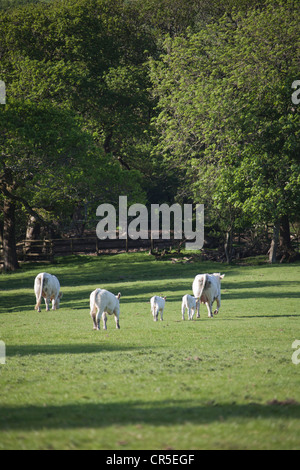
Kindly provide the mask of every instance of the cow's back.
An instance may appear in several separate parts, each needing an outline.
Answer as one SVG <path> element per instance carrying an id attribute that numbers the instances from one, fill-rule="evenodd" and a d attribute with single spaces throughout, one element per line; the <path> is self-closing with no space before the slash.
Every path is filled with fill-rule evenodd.
<path id="1" fill-rule="evenodd" d="M 158 307 L 158 309 L 163 309 L 165 304 L 165 299 L 161 297 L 157 296 L 153 296 L 150 300 L 151 305 L 152 309 L 154 307 Z"/>
<path id="2" fill-rule="evenodd" d="M 58 295 L 60 290 L 60 284 L 56 276 L 43 272 L 45 273 L 41 273 L 36 277 L 35 282 L 35 290 L 37 293 L 37 289 L 41 287 L 44 293 L 50 295 Z"/>
<path id="3" fill-rule="evenodd" d="M 56 276 L 49 274 L 45 273 L 44 278 L 44 289 L 47 290 L 48 294 L 55 297 L 58 296 L 60 289 L 60 284 Z"/>
<path id="4" fill-rule="evenodd" d="M 97 289 L 96 295 L 95 298 L 96 303 L 101 310 L 106 311 L 108 312 L 106 313 L 112 313 L 117 310 L 118 310 L 119 306 L 119 301 L 115 295 L 108 291 L 104 289 Z"/>

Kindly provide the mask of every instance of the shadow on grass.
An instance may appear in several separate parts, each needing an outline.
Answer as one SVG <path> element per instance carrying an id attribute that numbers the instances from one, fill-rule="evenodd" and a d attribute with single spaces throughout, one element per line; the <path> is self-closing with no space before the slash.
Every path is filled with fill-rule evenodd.
<path id="1" fill-rule="evenodd" d="M 93 344 L 61 344 L 21 345 L 8 345 L 6 351 L 6 358 L 17 356 L 23 357 L 24 356 L 47 355 L 52 355 L 61 354 L 65 355 L 70 354 L 87 354 L 103 352 L 119 351 L 120 352 L 138 350 L 145 350 L 149 348 L 145 347 L 126 346 L 117 344 L 111 344 L 101 342 Z M 96 335 L 99 332 L 95 332 Z"/>
<path id="2" fill-rule="evenodd" d="M 0 407 L 0 430 L 4 431 L 15 430 L 34 430 L 88 428 L 104 428 L 114 425 L 138 425 L 142 424 L 160 426 L 186 425 L 188 423 L 200 425 L 233 420 L 278 419 L 300 419 L 300 405 L 292 400 L 281 403 L 276 401 L 265 404 L 252 403 L 246 404 L 237 404 L 231 403 L 218 405 L 214 403 L 191 404 L 187 401 L 166 400 L 149 402 L 135 401 L 108 403 L 88 403 L 51 406 L 40 406 Z"/>
<path id="3" fill-rule="evenodd" d="M 205 263 L 201 265 L 201 270 L 199 264 L 191 265 L 173 265 L 165 260 L 164 263 L 159 263 L 148 257 L 141 254 L 134 256 L 129 254 L 124 256 L 116 255 L 108 255 L 103 257 L 73 256 L 63 258 L 52 265 L 36 265 L 32 264 L 24 265 L 22 270 L 8 275 L 0 276 L 0 291 L 10 290 L 33 289 L 34 279 L 38 272 L 48 272 L 57 276 L 61 284 L 62 288 L 67 287 L 75 287 L 87 284 L 95 284 L 95 287 L 100 287 L 106 283 L 110 284 L 125 281 L 129 282 L 155 280 L 162 282 L 167 279 L 177 278 L 186 279 L 192 282 L 194 276 L 200 272 L 213 272 L 220 266 L 216 263 Z M 230 274 L 236 273 L 230 266 Z"/>
<path id="4" fill-rule="evenodd" d="M 7 293 L 1 293 L 0 304 L 0 313 L 11 313 L 15 312 L 34 311 L 34 308 L 36 301 L 34 294 L 33 295 L 21 293 L 19 297 L 14 294 L 6 292 Z"/>

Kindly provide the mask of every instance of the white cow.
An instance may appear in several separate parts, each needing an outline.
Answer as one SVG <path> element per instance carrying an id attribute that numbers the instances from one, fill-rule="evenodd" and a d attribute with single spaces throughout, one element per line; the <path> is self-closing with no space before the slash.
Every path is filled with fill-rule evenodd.
<path id="1" fill-rule="evenodd" d="M 184 318 L 186 309 L 188 310 L 188 319 L 191 320 L 192 320 L 196 310 L 197 306 L 197 299 L 194 297 L 188 294 L 187 294 L 182 297 L 182 320 L 186 319 Z"/>
<path id="2" fill-rule="evenodd" d="M 60 291 L 60 284 L 56 276 L 46 273 L 41 273 L 36 276 L 34 284 L 34 288 L 36 299 L 36 303 L 35 310 L 41 313 L 41 301 L 43 296 L 46 306 L 46 311 L 49 311 L 49 302 L 52 301 L 52 310 L 59 309 L 60 301 L 63 295 Z"/>
<path id="3" fill-rule="evenodd" d="M 194 280 L 192 285 L 194 297 L 197 299 L 197 318 L 200 318 L 200 303 L 205 303 L 207 307 L 208 313 L 208 317 L 213 317 L 212 308 L 213 303 L 216 299 L 217 303 L 217 308 L 214 312 L 215 316 L 217 314 L 220 308 L 221 302 L 221 280 L 226 276 L 219 273 L 212 274 L 201 274 L 196 276 Z"/>
<path id="4" fill-rule="evenodd" d="M 121 296 L 121 292 L 116 296 L 107 290 L 98 288 L 91 293 L 90 298 L 90 314 L 92 318 L 95 330 L 100 330 L 100 321 L 101 315 L 103 320 L 103 329 L 106 330 L 107 328 L 106 324 L 107 320 L 107 314 L 111 315 L 114 314 L 117 329 L 120 329 L 119 320 L 120 311 L 120 307 L 119 300 Z"/>
<path id="5" fill-rule="evenodd" d="M 163 312 L 164 310 L 166 297 L 154 296 L 150 299 L 151 308 L 151 312 L 155 321 L 159 320 L 157 319 L 160 311 L 161 321 L 163 321 Z"/>

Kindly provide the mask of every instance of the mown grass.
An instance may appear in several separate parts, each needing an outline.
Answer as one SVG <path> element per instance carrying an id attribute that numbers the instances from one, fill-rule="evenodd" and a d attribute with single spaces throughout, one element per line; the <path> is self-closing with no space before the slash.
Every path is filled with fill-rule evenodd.
<path id="1" fill-rule="evenodd" d="M 300 365 L 292 364 L 292 343 L 300 337 L 299 324 L 300 264 L 271 266 L 255 262 L 247 266 L 230 266 L 204 262 L 172 264 L 168 258 L 158 261 L 144 253 L 98 257 L 75 256 L 58 260 L 55 265 L 24 265 L 20 273 L 0 275 L 0 339 L 6 343 L 6 363 L 0 366 L 0 449 L 210 449 L 300 449 Z M 199 272 L 220 272 L 227 274 L 222 285 L 222 304 L 219 316 L 208 320 L 205 306 L 201 306 L 201 320 L 182 321 L 180 310 L 182 294 L 191 293 L 192 280 Z M 93 331 L 89 311 L 89 294 L 96 286 L 122 293 L 121 303 L 120 330 L 116 330 L 113 318 L 109 317 L 107 331 Z M 44 307 L 39 315 L 34 309 L 33 281 L 37 273 L 45 270 L 59 276 L 64 294 L 60 311 L 46 313 Z M 151 317 L 149 299 L 155 294 L 168 296 L 163 321 L 155 323 Z"/>

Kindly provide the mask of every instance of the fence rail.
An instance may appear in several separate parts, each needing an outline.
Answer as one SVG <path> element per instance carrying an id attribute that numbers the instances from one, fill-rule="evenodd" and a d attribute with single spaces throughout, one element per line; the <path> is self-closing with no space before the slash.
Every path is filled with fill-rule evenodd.
<path id="1" fill-rule="evenodd" d="M 81 238 L 50 239 L 40 240 L 23 240 L 17 244 L 17 253 L 19 261 L 40 261 L 47 260 L 51 261 L 58 256 L 65 256 L 75 254 L 96 254 L 98 255 L 111 252 L 128 252 L 136 250 L 142 251 L 158 249 L 168 249 L 179 245 L 179 241 L 172 239 L 168 240 L 164 239 L 153 240 L 151 239 L 141 240 L 143 239 L 133 240 L 129 239 L 101 240 L 96 237 L 85 237 Z M 3 259 L 2 246 L 0 242 L 0 264 Z"/>

